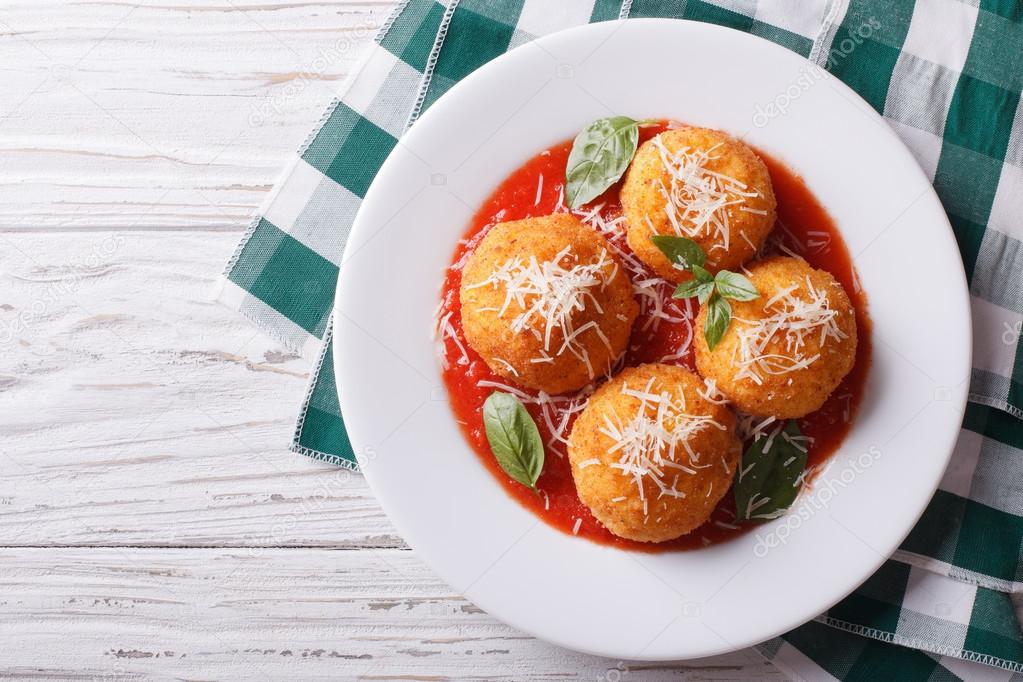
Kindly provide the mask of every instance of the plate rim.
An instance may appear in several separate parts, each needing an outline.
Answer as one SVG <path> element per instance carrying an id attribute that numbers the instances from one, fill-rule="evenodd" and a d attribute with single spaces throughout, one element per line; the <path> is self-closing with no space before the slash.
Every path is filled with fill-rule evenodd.
<path id="1" fill-rule="evenodd" d="M 828 72 L 822 71 L 824 80 L 860 105 L 864 113 L 882 126 L 890 144 L 909 160 L 917 178 L 927 184 L 926 199 L 938 207 L 944 229 L 934 231 L 945 236 L 946 243 L 942 248 L 954 249 L 958 264 L 957 275 L 948 274 L 957 281 L 955 288 L 965 303 L 966 316 L 959 321 L 964 329 L 963 359 L 967 388 L 961 391 L 954 407 L 956 418 L 941 459 L 941 466 L 934 468 L 933 480 L 927 482 L 928 495 L 923 503 L 905 516 L 906 526 L 898 541 L 850 586 L 828 603 L 823 605 L 807 618 L 803 613 L 794 618 L 776 618 L 781 623 L 761 639 L 678 655 L 634 656 L 632 660 L 664 661 L 690 659 L 736 651 L 770 639 L 810 621 L 819 613 L 823 613 L 850 594 L 887 562 L 919 521 L 938 486 L 954 452 L 959 430 L 969 397 L 968 384 L 972 366 L 973 342 L 968 281 L 951 224 L 933 186 L 914 156 L 883 117 L 850 87 Z M 645 25 L 681 24 L 692 30 L 726 34 L 735 39 L 758 43 L 765 50 L 783 55 L 785 59 L 799 59 L 811 63 L 790 50 L 761 37 L 727 27 L 698 21 L 669 18 L 633 18 L 583 24 L 542 36 L 505 52 L 453 85 L 438 101 L 458 95 L 478 81 L 487 78 L 493 64 L 510 60 L 533 44 L 557 40 L 566 34 L 583 33 L 611 24 L 627 24 L 639 30 Z M 450 586 L 451 581 L 429 551 L 415 545 L 381 496 L 359 448 L 355 447 L 356 457 L 370 487 L 391 522 L 420 558 Z M 600 656 L 619 656 L 619 652 L 592 649 L 547 632 L 540 632 L 533 625 L 499 613 L 500 607 L 480 605 L 495 618 L 542 640 L 573 650 Z M 354 400 L 351 389 L 339 390 L 347 373 L 344 353 L 334 353 L 333 359 L 339 403 L 343 414 L 347 402 Z M 430 124 L 437 109 L 431 107 L 403 134 L 402 138 Z M 344 280 L 346 259 L 342 258 L 334 306 L 339 307 L 347 289 L 340 284 Z M 360 217 L 372 191 L 371 185 L 355 218 L 349 237 L 349 244 L 359 233 Z M 374 180 L 382 175 L 395 162 L 400 143 L 388 156 Z M 345 335 L 339 316 L 333 315 L 332 328 L 335 339 L 340 341 Z M 349 423 L 348 427 L 353 446 L 359 438 L 352 433 L 360 428 Z"/>

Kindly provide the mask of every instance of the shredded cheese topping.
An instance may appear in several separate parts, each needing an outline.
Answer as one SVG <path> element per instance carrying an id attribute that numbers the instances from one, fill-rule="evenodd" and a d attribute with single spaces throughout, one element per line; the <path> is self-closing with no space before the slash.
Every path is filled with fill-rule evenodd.
<path id="1" fill-rule="evenodd" d="M 631 420 L 624 421 L 614 412 L 604 414 L 604 424 L 598 431 L 613 441 L 608 453 L 619 458 L 608 466 L 620 470 L 623 475 L 632 477 L 644 506 L 644 514 L 648 514 L 648 502 L 643 481 L 651 481 L 659 492 L 657 499 L 664 496 L 684 499 L 685 493 L 676 488 L 680 473 L 692 475 L 712 464 L 700 463 L 700 454 L 691 447 L 690 440 L 695 434 L 710 427 L 726 430 L 725 426 L 706 415 L 699 415 L 688 413 L 685 396 L 680 390 L 673 394 L 667 391 L 653 393 L 652 377 L 641 390 L 631 389 L 626 383 L 622 388 L 622 393 L 640 400 L 639 410 Z"/>
<path id="2" fill-rule="evenodd" d="M 545 444 L 548 449 L 559 457 L 564 457 L 565 452 L 563 448 L 567 447 L 570 433 L 569 424 L 572 416 L 580 412 L 585 408 L 589 396 L 595 388 L 590 384 L 574 394 L 552 396 L 540 390 L 536 396 L 506 384 L 488 380 L 477 381 L 477 387 L 495 389 L 510 393 L 525 405 L 536 405 L 540 410 L 540 417 L 547 430 L 551 435 Z"/>
<path id="3" fill-rule="evenodd" d="M 433 333 L 435 341 L 437 354 L 443 369 L 448 369 L 450 365 L 448 357 L 446 341 L 450 339 L 461 353 L 456 364 L 465 365 L 469 364 L 469 357 L 465 347 L 459 339 L 451 320 L 454 312 L 448 311 L 440 315 L 442 309 L 438 307 Z"/>
<path id="4" fill-rule="evenodd" d="M 769 452 L 775 440 L 779 438 L 791 444 L 797 449 L 805 452 L 813 442 L 813 438 L 805 435 L 797 436 L 791 436 L 783 430 L 787 422 L 781 421 L 774 417 L 762 418 L 740 412 L 737 415 L 737 424 L 736 431 L 741 440 L 745 442 L 755 442 L 767 438 L 764 451 Z M 744 472 L 740 472 L 741 479 Z"/>
<path id="5" fill-rule="evenodd" d="M 757 440 L 767 435 L 765 428 L 778 422 L 777 418 L 773 416 L 765 418 L 762 418 L 740 412 L 736 413 L 736 431 L 738 436 L 742 441 L 747 442 L 753 440 Z"/>
<path id="6" fill-rule="evenodd" d="M 733 206 L 750 213 L 765 213 L 744 205 L 748 199 L 760 196 L 759 192 L 750 188 L 738 179 L 708 169 L 709 162 L 719 158 L 714 152 L 720 144 L 705 151 L 684 147 L 675 152 L 669 150 L 658 135 L 651 141 L 659 153 L 662 165 L 668 173 L 671 184 L 660 183 L 659 188 L 665 200 L 665 213 L 676 235 L 692 238 L 703 236 L 713 237 L 717 242 L 711 249 L 729 250 L 731 235 L 731 227 L 728 207 Z"/>
<path id="7" fill-rule="evenodd" d="M 813 438 L 806 435 L 792 436 L 785 432 L 786 421 L 780 421 L 774 417 L 762 418 L 740 412 L 737 415 L 737 433 L 744 443 L 758 442 L 764 439 L 763 451 L 768 454 L 778 440 L 785 441 L 801 452 L 806 452 L 813 442 Z M 771 497 L 758 494 L 752 496 L 745 511 L 746 518 L 768 519 L 777 516 L 777 512 L 770 514 L 757 514 L 756 511 L 771 501 Z M 742 480 L 754 467 L 755 463 L 751 462 L 737 472 L 738 480 Z M 799 485 L 810 470 L 809 468 L 801 473 L 794 485 Z M 783 466 L 789 466 L 793 460 L 791 457 L 784 462 Z"/>
<path id="8" fill-rule="evenodd" d="M 530 332 L 543 342 L 543 354 L 535 362 L 547 362 L 552 360 L 551 354 L 560 355 L 567 350 L 587 366 L 591 379 L 595 376 L 587 351 L 579 342 L 579 336 L 591 329 L 608 349 L 612 350 L 611 344 L 597 322 L 592 320 L 576 327 L 574 322 L 578 314 L 590 305 L 601 315 L 603 310 L 594 292 L 605 288 L 617 275 L 618 265 L 604 249 L 595 262 L 580 264 L 568 245 L 548 261 L 540 262 L 532 255 L 528 259 L 510 258 L 482 281 L 465 287 L 469 290 L 484 287 L 503 288 L 505 293 L 503 304 L 494 311 L 498 317 L 505 317 L 514 302 L 520 312 L 511 320 L 511 328 L 515 333 Z M 563 339 L 559 345 L 552 340 L 555 331 L 560 331 Z"/>
<path id="9" fill-rule="evenodd" d="M 669 362 L 686 356 L 692 336 L 692 320 L 694 316 L 690 301 L 671 298 L 675 286 L 666 280 L 656 276 L 629 250 L 623 249 L 619 243 L 625 239 L 624 227 L 625 219 L 623 215 L 608 220 L 601 214 L 605 204 L 600 204 L 586 211 L 579 210 L 573 212 L 580 220 L 606 237 L 611 248 L 618 260 L 628 272 L 633 286 L 633 292 L 640 305 L 640 315 L 645 318 L 642 329 L 656 331 L 662 321 L 686 324 L 689 337 L 680 346 L 677 354 L 663 358 L 660 362 Z M 686 306 L 687 312 L 682 311 L 682 306 Z"/>
<path id="10" fill-rule="evenodd" d="M 826 292 L 815 287 L 807 275 L 804 288 L 794 284 L 776 293 L 762 306 L 766 317 L 753 321 L 736 317 L 739 323 L 735 329 L 739 339 L 732 358 L 737 370 L 736 379 L 748 379 L 761 386 L 765 375 L 779 375 L 804 369 L 820 358 L 820 352 L 810 354 L 806 347 L 807 339 L 816 337 L 818 348 L 823 348 L 829 339 L 840 341 L 848 336 L 837 325 L 839 311 L 832 309 Z M 780 338 L 781 343 L 771 343 Z"/>
<path id="11" fill-rule="evenodd" d="M 709 402 L 720 405 L 726 404 L 729 402 L 726 396 L 720 392 L 717 388 L 715 380 L 710 378 L 704 378 L 704 387 L 698 392 L 700 396 Z"/>

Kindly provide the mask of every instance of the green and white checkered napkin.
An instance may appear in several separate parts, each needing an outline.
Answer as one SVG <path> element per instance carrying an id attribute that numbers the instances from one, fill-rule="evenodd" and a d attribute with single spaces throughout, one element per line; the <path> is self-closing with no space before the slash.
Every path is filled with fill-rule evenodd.
<path id="1" fill-rule="evenodd" d="M 383 27 L 365 63 L 286 172 L 227 267 L 220 299 L 290 346 L 318 353 L 319 361 L 295 434 L 295 451 L 353 469 L 355 461 L 339 409 L 331 358 L 330 317 L 339 264 L 353 218 L 374 175 L 405 129 L 448 88 L 487 61 L 538 36 L 587 22 L 634 17 L 670 17 L 709 22 L 752 33 L 801 54 L 847 83 L 886 118 L 931 178 L 954 227 L 971 286 L 975 352 L 968 409 L 952 464 L 922 520 L 892 559 L 852 595 L 812 622 L 757 648 L 788 674 L 809 679 L 952 679 L 985 676 L 1003 680 L 1023 671 L 1023 638 L 1010 596 L 1023 590 L 1023 346 L 1020 342 L 1023 306 L 1023 5 L 1013 0 L 813 0 L 558 0 L 405 0 Z"/>

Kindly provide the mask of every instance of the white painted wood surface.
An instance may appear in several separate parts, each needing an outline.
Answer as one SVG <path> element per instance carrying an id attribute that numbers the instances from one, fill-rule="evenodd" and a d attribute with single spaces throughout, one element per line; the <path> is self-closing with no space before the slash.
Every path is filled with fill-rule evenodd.
<path id="1" fill-rule="evenodd" d="M 226 678 L 445 679 L 781 679 L 751 651 L 677 666 L 640 664 L 581 655 L 546 645 L 495 621 L 446 587 L 404 546 L 360 477 L 286 452 L 310 366 L 210 300 L 213 282 L 288 154 L 302 141 L 392 5 L 390 1 L 175 0 L 62 2 L 23 0 L 0 4 L 0 63 L 6 95 L 0 105 L 0 555 L 0 677 L 52 679 Z"/>

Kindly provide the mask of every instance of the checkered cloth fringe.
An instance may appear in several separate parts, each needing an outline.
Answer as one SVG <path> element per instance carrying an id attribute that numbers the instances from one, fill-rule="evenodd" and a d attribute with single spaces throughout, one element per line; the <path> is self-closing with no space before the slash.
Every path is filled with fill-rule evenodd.
<path id="1" fill-rule="evenodd" d="M 1023 671 L 1023 638 L 1010 595 L 1021 591 L 1023 521 L 1023 247 L 1023 5 L 1011 0 L 813 0 L 797 3 L 780 0 L 448 0 L 405 0 L 382 28 L 363 65 L 295 158 L 226 268 L 220 299 L 290 346 L 318 353 L 319 361 L 296 429 L 295 451 L 353 469 L 355 461 L 339 408 L 331 358 L 330 317 L 337 275 L 349 229 L 370 182 L 404 130 L 447 89 L 486 62 L 535 37 L 583 23 L 633 17 L 669 17 L 714 23 L 757 35 L 798 53 L 850 85 L 889 122 L 932 180 L 955 231 L 971 287 L 975 351 L 969 405 L 953 461 L 925 515 L 894 557 L 855 593 L 811 623 L 759 646 L 758 650 L 791 676 L 809 679 L 856 679 L 945 680 L 985 675 L 1004 679 Z"/>

